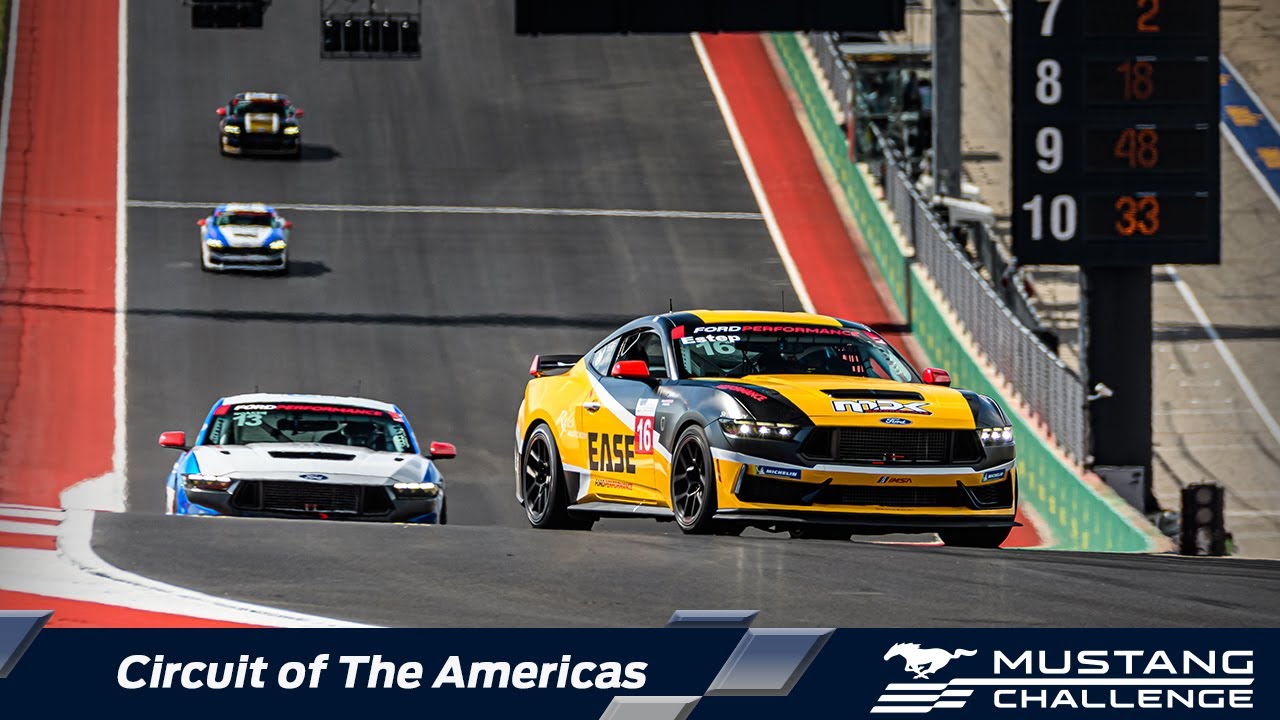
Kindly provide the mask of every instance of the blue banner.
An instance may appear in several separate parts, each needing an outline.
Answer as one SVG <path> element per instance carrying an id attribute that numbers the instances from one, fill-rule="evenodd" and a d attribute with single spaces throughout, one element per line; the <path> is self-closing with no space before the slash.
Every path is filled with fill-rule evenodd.
<path id="1" fill-rule="evenodd" d="M 1251 170 L 1273 199 L 1280 197 L 1280 129 L 1260 100 L 1243 81 L 1224 55 L 1220 61 L 1221 106 L 1221 120 L 1238 152 L 1245 157 Z"/>
<path id="2" fill-rule="evenodd" d="M 678 623 L 659 629 L 128 630 L 44 630 L 0 683 L 0 707 L 42 709 L 54 717 L 110 714 L 235 718 L 403 714 L 453 718 L 530 717 L 635 720 L 930 716 L 931 720 L 1007 717 L 1150 717 L 1155 718 L 1280 717 L 1276 648 L 1280 629 L 895 629 L 751 628 L 751 613 L 727 621 Z"/>

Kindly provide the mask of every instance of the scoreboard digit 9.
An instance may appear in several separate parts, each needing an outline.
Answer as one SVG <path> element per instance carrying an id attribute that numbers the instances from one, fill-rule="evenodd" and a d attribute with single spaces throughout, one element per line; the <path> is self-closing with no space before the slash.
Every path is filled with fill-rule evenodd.
<path id="1" fill-rule="evenodd" d="M 1219 61 L 1219 0 L 1014 0 L 1013 142 L 1014 252 L 1022 263 L 1131 266 L 1165 263 L 1218 263 L 1220 254 Z"/>

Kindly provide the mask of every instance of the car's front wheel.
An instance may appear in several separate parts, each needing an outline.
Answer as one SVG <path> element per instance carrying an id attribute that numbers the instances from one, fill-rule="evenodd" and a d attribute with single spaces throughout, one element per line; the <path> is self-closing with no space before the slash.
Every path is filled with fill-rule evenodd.
<path id="1" fill-rule="evenodd" d="M 550 429 L 541 423 L 528 438 L 521 453 L 520 472 L 523 502 L 527 518 L 533 527 L 543 529 L 576 529 L 589 530 L 594 523 L 594 518 L 571 515 L 568 510 L 569 498 L 556 443 Z"/>
<path id="2" fill-rule="evenodd" d="M 706 534 L 715 530 L 714 516 L 717 510 L 716 482 L 715 471 L 705 434 L 697 425 L 688 428 L 678 438 L 673 455 L 671 473 L 671 498 L 672 510 L 677 524 L 685 534 Z"/>
<path id="3" fill-rule="evenodd" d="M 1003 528 L 964 528 L 939 531 L 939 536 L 945 545 L 949 546 L 983 548 L 997 548 L 1007 539 L 1012 529 L 1011 527 Z"/>

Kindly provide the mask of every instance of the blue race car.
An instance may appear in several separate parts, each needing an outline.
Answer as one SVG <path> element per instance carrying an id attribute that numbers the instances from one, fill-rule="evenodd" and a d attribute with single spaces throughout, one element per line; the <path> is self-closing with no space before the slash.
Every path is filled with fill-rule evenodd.
<path id="1" fill-rule="evenodd" d="M 210 272 L 237 270 L 285 274 L 288 270 L 288 242 L 292 223 L 278 214 L 274 208 L 260 203 L 229 203 L 217 207 L 211 215 L 199 220 L 201 245 L 201 268 Z"/>

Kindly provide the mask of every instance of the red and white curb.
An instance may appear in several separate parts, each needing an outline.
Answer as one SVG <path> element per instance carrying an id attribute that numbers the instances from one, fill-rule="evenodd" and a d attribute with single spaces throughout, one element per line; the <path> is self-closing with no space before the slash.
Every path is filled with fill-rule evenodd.
<path id="1" fill-rule="evenodd" d="M 0 505 L 0 590 L 47 597 L 56 614 L 59 600 L 111 605 L 138 611 L 184 616 L 214 621 L 276 627 L 337 628 L 371 627 L 367 625 L 262 606 L 207 594 L 144 577 L 111 565 L 94 552 L 91 544 L 95 511 L 89 510 L 33 507 L 21 505 Z"/>

